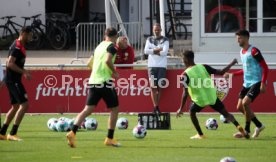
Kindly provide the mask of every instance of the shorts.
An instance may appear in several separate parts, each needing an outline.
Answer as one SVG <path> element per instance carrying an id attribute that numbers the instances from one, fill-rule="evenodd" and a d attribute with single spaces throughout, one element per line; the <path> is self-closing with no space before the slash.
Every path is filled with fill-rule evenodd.
<path id="1" fill-rule="evenodd" d="M 118 98 L 115 88 L 110 85 L 111 84 L 104 83 L 102 84 L 93 85 L 89 85 L 88 92 L 89 90 L 87 98 L 86 105 L 90 105 L 88 106 L 94 105 L 96 106 L 101 99 L 103 99 L 105 103 L 108 108 L 113 108 L 118 106 L 119 105 Z"/>
<path id="2" fill-rule="evenodd" d="M 166 68 L 158 67 L 149 67 L 148 70 L 148 75 L 150 80 L 151 86 L 152 87 L 161 87 L 166 85 L 166 80 L 165 82 L 166 76 Z"/>
<path id="3" fill-rule="evenodd" d="M 24 103 L 28 101 L 28 97 L 25 89 L 23 84 L 20 82 L 7 82 L 6 84 L 9 94 L 10 98 L 10 102 L 12 105 L 16 104 L 20 104 Z"/>
<path id="4" fill-rule="evenodd" d="M 209 105 L 211 108 L 218 112 L 219 112 L 225 108 L 223 103 L 218 99 L 220 98 L 217 98 L 216 103 L 213 105 Z M 193 112 L 199 112 L 205 107 L 201 107 L 196 104 L 197 103 L 192 102 L 190 106 L 190 111 Z"/>
<path id="5" fill-rule="evenodd" d="M 255 84 L 250 87 L 246 88 L 244 86 L 240 92 L 239 97 L 239 99 L 243 99 L 246 95 L 247 96 L 251 99 L 252 103 L 260 93 L 260 90 L 261 82 L 259 82 Z"/>

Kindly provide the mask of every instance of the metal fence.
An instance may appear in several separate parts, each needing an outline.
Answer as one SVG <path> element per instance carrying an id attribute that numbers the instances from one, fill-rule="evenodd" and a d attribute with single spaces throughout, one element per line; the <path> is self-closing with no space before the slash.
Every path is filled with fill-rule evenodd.
<path id="1" fill-rule="evenodd" d="M 82 61 L 81 58 L 89 58 L 93 53 L 96 47 L 104 38 L 104 32 L 106 28 L 106 24 L 104 23 L 79 23 L 76 28 L 76 53 L 75 58 L 71 63 L 75 61 Z M 123 23 L 124 28 L 125 28 L 130 45 L 134 48 L 135 52 L 135 56 L 142 56 L 143 54 L 144 38 L 143 36 L 142 25 L 140 22 L 130 22 L 126 23 Z M 123 33 L 119 23 L 112 23 L 112 27 L 115 27 L 118 31 L 119 35 L 123 35 Z"/>

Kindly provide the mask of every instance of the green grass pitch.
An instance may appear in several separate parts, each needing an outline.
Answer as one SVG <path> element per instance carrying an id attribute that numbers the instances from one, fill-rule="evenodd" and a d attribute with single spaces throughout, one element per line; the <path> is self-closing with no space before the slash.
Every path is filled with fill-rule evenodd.
<path id="1" fill-rule="evenodd" d="M 77 148 L 69 148 L 65 138 L 66 132 L 53 132 L 48 130 L 46 124 L 48 119 L 52 117 L 75 117 L 75 115 L 39 115 L 31 116 L 27 114 L 22 123 L 18 135 L 24 140 L 20 142 L 4 141 L 0 141 L 0 162 L 68 162 L 72 161 L 77 162 L 89 162 L 93 161 L 104 162 L 173 162 L 178 161 L 185 162 L 219 162 L 221 158 L 228 156 L 234 157 L 239 162 L 276 162 L 276 123 L 275 121 L 276 115 L 258 115 L 258 118 L 266 125 L 266 129 L 262 133 L 259 138 L 254 140 L 239 139 L 235 139 L 231 136 L 237 131 L 232 124 L 224 124 L 219 121 L 219 115 L 215 114 L 203 114 L 199 115 L 199 120 L 202 128 L 207 138 L 202 140 L 190 140 L 189 137 L 196 134 L 196 132 L 191 123 L 189 116 L 185 114 L 181 119 L 176 119 L 174 115 L 171 115 L 171 130 L 147 130 L 147 136 L 143 139 L 137 139 L 132 136 L 132 129 L 137 123 L 137 115 L 120 115 L 120 117 L 126 117 L 129 121 L 129 128 L 126 130 L 120 130 L 116 129 L 115 136 L 121 143 L 122 147 L 116 148 L 103 145 L 104 139 L 107 133 L 107 115 L 92 115 L 91 117 L 96 118 L 99 124 L 97 131 L 90 131 L 80 130 L 77 134 Z M 216 118 L 219 123 L 218 130 L 205 130 L 204 123 L 210 117 Z M 244 118 L 240 115 L 234 115 L 243 126 L 244 124 Z M 251 130 L 253 131 L 255 126 L 252 123 Z"/>

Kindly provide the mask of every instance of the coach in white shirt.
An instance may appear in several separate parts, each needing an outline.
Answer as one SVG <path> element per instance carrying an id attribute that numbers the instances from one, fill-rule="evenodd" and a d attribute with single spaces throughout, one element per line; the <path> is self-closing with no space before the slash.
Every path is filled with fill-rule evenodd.
<path id="1" fill-rule="evenodd" d="M 1 61 L 0 59 L 0 90 L 4 84 L 4 80 L 3 82 L 4 78 L 4 75 L 2 66 Z"/>
<path id="2" fill-rule="evenodd" d="M 153 112 L 157 114 L 157 115 L 160 114 L 159 104 L 161 95 L 162 88 L 165 84 L 164 78 L 165 80 L 166 78 L 167 60 L 167 56 L 169 48 L 169 39 L 161 35 L 161 31 L 162 31 L 160 24 L 156 23 L 155 25 L 154 23 L 153 30 L 154 36 L 148 37 L 146 43 L 144 51 L 144 53 L 148 55 L 148 69 L 149 79 L 151 83 L 151 97 L 153 102 L 154 108 Z"/>

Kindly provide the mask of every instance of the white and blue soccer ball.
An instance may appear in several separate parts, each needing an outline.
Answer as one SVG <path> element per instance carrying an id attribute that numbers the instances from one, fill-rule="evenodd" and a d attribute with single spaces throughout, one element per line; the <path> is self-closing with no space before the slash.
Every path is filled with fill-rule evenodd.
<path id="1" fill-rule="evenodd" d="M 216 130 L 218 128 L 218 124 L 216 119 L 212 118 L 210 118 L 206 121 L 205 125 L 208 130 Z"/>
<path id="2" fill-rule="evenodd" d="M 220 162 L 236 162 L 236 160 L 234 158 L 230 157 L 225 157 L 221 159 Z"/>
<path id="3" fill-rule="evenodd" d="M 56 126 L 57 121 L 58 123 L 58 119 L 54 118 L 50 118 L 47 122 L 47 126 L 49 130 L 53 131 L 57 131 Z"/>
<path id="4" fill-rule="evenodd" d="M 88 118 L 88 120 L 87 118 L 84 124 L 86 129 L 89 130 L 96 130 L 98 125 L 98 123 L 96 119 L 92 118 Z"/>
<path id="5" fill-rule="evenodd" d="M 71 130 L 70 129 L 68 123 L 65 121 L 59 120 L 56 124 L 56 128 L 58 132 L 63 132 Z"/>
<path id="6" fill-rule="evenodd" d="M 222 115 L 220 115 L 220 121 L 223 123 L 230 123 L 230 121 L 229 121 Z"/>
<path id="7" fill-rule="evenodd" d="M 145 137 L 147 135 L 147 131 L 145 127 L 143 125 L 139 125 L 138 123 L 138 125 L 134 127 L 132 132 L 134 137 L 141 139 Z"/>
<path id="8" fill-rule="evenodd" d="M 71 120 L 71 119 L 65 117 L 61 117 L 57 120 L 59 120 L 67 122 Z"/>
<path id="9" fill-rule="evenodd" d="M 128 127 L 128 119 L 123 117 L 122 117 L 118 119 L 116 123 L 116 127 L 119 129 L 127 129 Z"/>
<path id="10" fill-rule="evenodd" d="M 73 128 L 73 124 L 74 126 L 75 119 L 71 119 L 68 121 L 67 122 L 69 126 L 69 129 L 72 130 Z"/>

